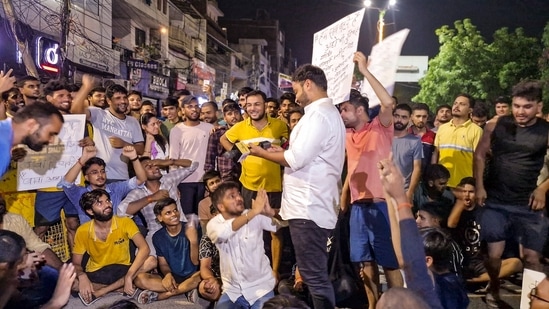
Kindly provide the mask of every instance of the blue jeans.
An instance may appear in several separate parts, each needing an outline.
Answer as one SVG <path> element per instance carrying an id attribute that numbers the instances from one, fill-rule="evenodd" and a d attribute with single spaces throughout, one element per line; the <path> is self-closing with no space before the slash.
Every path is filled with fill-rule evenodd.
<path id="1" fill-rule="evenodd" d="M 254 304 L 250 304 L 242 295 L 233 303 L 229 297 L 226 293 L 222 294 L 215 307 L 217 309 L 261 309 L 264 303 L 270 299 L 274 297 L 274 293 L 275 292 L 271 291 L 257 300 Z"/>
<path id="2" fill-rule="evenodd" d="M 298 268 L 304 282 L 308 287 L 313 301 L 314 309 L 325 308 L 333 309 L 335 306 L 335 296 L 332 283 L 329 278 L 328 267 L 328 262 L 327 241 L 333 230 L 321 228 L 317 224 L 310 220 L 298 219 L 289 220 L 290 233 L 294 248 Z"/>

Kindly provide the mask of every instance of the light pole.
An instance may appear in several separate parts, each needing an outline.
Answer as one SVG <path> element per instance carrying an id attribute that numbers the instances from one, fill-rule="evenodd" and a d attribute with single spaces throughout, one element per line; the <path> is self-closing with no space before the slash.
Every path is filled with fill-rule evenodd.
<path id="1" fill-rule="evenodd" d="M 379 13 L 378 18 L 377 26 L 378 34 L 378 42 L 382 42 L 384 35 L 384 28 L 385 24 L 384 17 L 386 13 L 387 9 L 388 10 L 395 5 L 396 5 L 396 0 L 389 0 L 388 3 L 385 8 L 381 8 L 372 6 L 372 1 L 370 0 L 364 0 L 364 6 L 368 8 L 372 8 L 378 10 Z"/>

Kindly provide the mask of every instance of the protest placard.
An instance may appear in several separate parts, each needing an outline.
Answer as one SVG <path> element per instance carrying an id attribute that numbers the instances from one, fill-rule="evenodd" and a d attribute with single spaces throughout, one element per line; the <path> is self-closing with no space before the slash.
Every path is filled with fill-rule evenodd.
<path id="1" fill-rule="evenodd" d="M 365 10 L 364 8 L 343 18 L 331 25 L 319 31 L 314 34 L 312 64 L 319 67 L 325 72 L 328 83 L 328 97 L 332 98 L 334 105 L 348 100 L 351 86 L 354 68 L 353 55 L 357 49 L 360 30 Z"/>
<path id="2" fill-rule="evenodd" d="M 24 146 L 27 150 L 27 154 L 23 160 L 18 163 L 17 172 L 17 191 L 40 189 L 43 188 L 56 187 L 57 183 L 62 179 L 67 172 L 77 161 L 81 155 L 82 149 L 79 145 L 79 140 L 83 139 L 85 127 L 85 115 L 64 115 L 65 121 L 61 131 L 53 144 L 45 146 L 43 150 L 39 152 L 35 152 Z"/>

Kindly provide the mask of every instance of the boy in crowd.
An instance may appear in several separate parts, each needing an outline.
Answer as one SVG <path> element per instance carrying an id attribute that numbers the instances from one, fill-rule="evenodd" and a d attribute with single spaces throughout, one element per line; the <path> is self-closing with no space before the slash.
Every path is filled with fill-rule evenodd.
<path id="1" fill-rule="evenodd" d="M 214 217 L 217 212 L 211 201 L 211 196 L 212 192 L 216 190 L 218 186 L 222 183 L 222 180 L 219 172 L 215 171 L 209 171 L 204 174 L 203 179 L 204 184 L 206 189 L 209 195 L 203 199 L 199 202 L 198 211 L 198 219 L 199 217 L 202 233 L 206 234 L 207 223 Z"/>
<path id="2" fill-rule="evenodd" d="M 154 208 L 156 219 L 164 226 L 153 235 L 153 242 L 156 252 L 161 275 L 156 274 L 144 273 L 139 274 L 136 280 L 136 286 L 145 290 L 140 293 L 138 297 L 138 303 L 143 304 L 149 303 L 156 300 L 163 300 L 170 297 L 186 293 L 197 288 L 200 281 L 200 273 L 197 268 L 198 262 L 198 233 L 194 222 L 180 222 L 181 216 L 175 200 L 171 198 L 166 198 L 157 202 Z M 196 298 L 189 296 L 189 301 L 194 302 Z"/>

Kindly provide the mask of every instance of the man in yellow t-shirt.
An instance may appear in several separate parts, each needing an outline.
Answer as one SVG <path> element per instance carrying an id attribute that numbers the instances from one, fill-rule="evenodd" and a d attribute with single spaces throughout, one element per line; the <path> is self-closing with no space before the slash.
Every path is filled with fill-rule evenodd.
<path id="1" fill-rule="evenodd" d="M 150 250 L 143 236 L 139 231 L 135 223 L 129 217 L 114 217 L 110 195 L 104 189 L 95 189 L 82 195 L 80 206 L 93 219 L 78 228 L 75 237 L 72 260 L 78 276 L 79 284 L 79 295 L 84 305 L 89 305 L 105 294 L 117 290 L 133 296 L 136 290 L 133 285 L 133 280 L 142 269 L 143 264 L 149 255 Z M 134 242 L 138 250 L 134 261 L 130 261 L 130 240 Z M 90 257 L 84 269 L 82 265 L 82 260 L 84 253 L 88 253 Z"/>
<path id="2" fill-rule="evenodd" d="M 235 144 L 240 142 L 246 145 L 250 143 L 269 142 L 272 144 L 281 145 L 283 140 L 288 140 L 288 127 L 284 122 L 278 119 L 269 117 L 266 112 L 266 95 L 262 91 L 257 90 L 247 93 L 246 100 L 245 110 L 249 117 L 233 126 L 221 136 L 220 141 L 221 145 L 228 151 L 232 149 Z M 281 204 L 282 178 L 281 166 L 277 163 L 255 156 L 247 156 L 242 162 L 242 171 L 239 179 L 242 185 L 242 196 L 244 200 L 244 204 L 247 209 L 251 209 L 252 201 L 256 197 L 258 189 L 266 189 L 271 207 L 279 209 Z M 277 276 L 282 248 L 282 238 L 280 234 L 272 233 L 273 239 L 271 244 L 272 248 L 273 271 Z"/>

